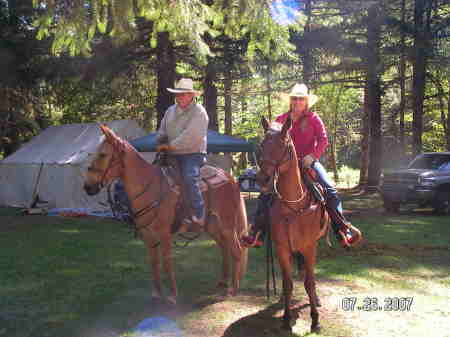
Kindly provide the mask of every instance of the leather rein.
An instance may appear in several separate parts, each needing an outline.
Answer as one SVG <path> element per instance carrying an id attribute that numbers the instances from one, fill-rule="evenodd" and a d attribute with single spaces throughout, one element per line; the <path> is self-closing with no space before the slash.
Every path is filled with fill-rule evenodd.
<path id="1" fill-rule="evenodd" d="M 264 170 L 263 172 L 267 177 L 272 178 L 272 184 L 271 188 L 274 192 L 276 196 L 281 202 L 285 203 L 288 208 L 292 211 L 296 213 L 301 213 L 310 207 L 302 208 L 298 210 L 291 207 L 290 204 L 298 203 L 304 200 L 305 194 L 301 183 L 300 186 L 300 195 L 298 199 L 293 200 L 289 200 L 283 197 L 277 187 L 278 182 L 280 174 L 280 169 L 283 165 L 288 164 L 292 167 L 294 159 L 293 152 L 294 151 L 292 142 L 290 136 L 286 141 L 286 146 L 284 146 L 284 150 L 283 154 L 280 159 L 276 160 L 272 159 L 262 159 L 263 164 L 268 164 L 274 167 L 274 171 L 272 175 L 268 175 Z M 260 165 L 263 166 L 267 165 Z"/>
<path id="2" fill-rule="evenodd" d="M 110 170 L 117 165 L 121 165 L 122 169 L 124 167 L 123 158 L 124 149 L 118 150 L 113 146 L 114 150 L 116 150 L 117 154 L 113 154 L 110 160 L 106 169 L 104 170 L 94 167 L 88 167 L 88 172 L 96 172 L 102 174 L 99 184 L 101 189 L 106 186 L 105 179 Z M 140 217 L 146 214 L 152 210 L 160 205 L 163 199 L 162 194 L 162 182 L 160 188 L 159 198 L 148 205 L 131 214 L 133 221 Z M 152 180 L 147 183 L 142 191 L 136 194 L 133 198 L 129 198 L 130 203 L 136 200 L 144 194 L 149 188 L 153 180 Z M 155 214 L 151 223 L 141 227 L 135 228 L 138 230 L 145 227 L 150 226 L 157 217 Z M 109 191 L 113 181 L 112 179 L 111 182 L 107 184 L 108 191 Z M 161 171 L 159 170 L 159 174 L 161 175 Z"/>

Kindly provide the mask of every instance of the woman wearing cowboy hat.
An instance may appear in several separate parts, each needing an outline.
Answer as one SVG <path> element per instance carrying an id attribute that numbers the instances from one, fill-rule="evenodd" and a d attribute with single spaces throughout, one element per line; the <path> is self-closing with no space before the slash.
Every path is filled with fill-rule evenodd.
<path id="1" fill-rule="evenodd" d="M 206 160 L 207 138 L 207 131 L 209 119 L 206 111 L 204 107 L 194 101 L 194 98 L 202 93 L 193 89 L 193 79 L 183 78 L 176 83 L 175 88 L 167 88 L 168 91 L 175 94 L 175 99 L 176 103 L 168 108 L 165 113 L 158 131 L 156 139 L 157 143 L 157 151 L 169 151 L 171 155 L 176 159 L 179 165 L 193 213 L 192 217 L 184 220 L 183 223 L 186 225 L 193 223 L 202 228 L 205 221 L 205 207 L 203 198 L 200 188 L 200 169 L 204 164 Z"/>
<path id="2" fill-rule="evenodd" d="M 306 84 L 295 84 L 290 93 L 282 95 L 289 100 L 290 107 L 289 111 L 277 117 L 276 122 L 283 124 L 290 115 L 293 122 L 291 130 L 289 132 L 295 148 L 300 162 L 303 168 L 312 168 L 317 174 L 317 180 L 326 192 L 326 199 L 327 209 L 332 221 L 332 226 L 338 239 L 344 247 L 348 247 L 360 240 L 361 236 L 356 228 L 353 232 L 348 230 L 349 227 L 353 228 L 350 223 L 344 219 L 342 211 L 342 203 L 338 196 L 337 191 L 333 186 L 324 168 L 319 161 L 328 144 L 328 140 L 326 130 L 323 122 L 317 113 L 309 110 L 318 100 L 317 96 L 309 93 Z M 262 230 L 262 234 L 254 244 L 255 236 L 244 237 L 244 242 L 257 246 L 262 245 L 262 241 L 261 236 L 264 237 L 264 226 L 259 226 L 257 221 L 255 221 L 255 228 L 252 232 L 257 233 L 258 230 Z M 258 219 L 258 212 L 265 212 L 266 202 L 267 196 L 261 196 L 256 219 Z"/>

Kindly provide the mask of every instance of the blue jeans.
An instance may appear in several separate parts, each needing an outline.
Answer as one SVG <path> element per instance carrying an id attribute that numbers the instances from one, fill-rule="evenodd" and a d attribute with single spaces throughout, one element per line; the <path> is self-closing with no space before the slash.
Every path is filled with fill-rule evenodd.
<path id="1" fill-rule="evenodd" d="M 336 209 L 342 215 L 342 203 L 338 196 L 337 191 L 333 186 L 332 183 L 328 177 L 327 173 L 325 169 L 319 161 L 315 161 L 312 167 L 318 175 L 317 179 L 319 183 L 326 191 L 327 203 L 330 207 Z"/>
<path id="2" fill-rule="evenodd" d="M 194 215 L 198 218 L 202 218 L 205 214 L 205 207 L 204 200 L 202 194 L 200 190 L 200 169 L 205 163 L 206 159 L 206 155 L 201 153 L 194 153 L 190 154 L 181 154 L 172 156 L 177 160 L 185 186 L 184 187 L 187 194 L 187 199 L 190 203 L 191 207 L 194 211 Z"/>

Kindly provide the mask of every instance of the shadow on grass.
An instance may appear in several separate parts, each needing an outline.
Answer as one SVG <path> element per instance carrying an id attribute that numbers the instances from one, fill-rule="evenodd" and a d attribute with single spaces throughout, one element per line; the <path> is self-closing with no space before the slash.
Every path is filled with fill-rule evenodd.
<path id="1" fill-rule="evenodd" d="M 228 337 L 245 336 L 252 337 L 268 335 L 271 336 L 299 336 L 299 335 L 288 332 L 282 329 L 282 317 L 277 317 L 277 313 L 283 309 L 282 303 L 278 302 L 267 307 L 254 314 L 243 317 L 230 325 L 224 332 L 222 337 Z M 304 304 L 304 305 L 293 308 L 292 312 L 294 316 L 298 316 L 301 310 L 309 306 L 309 304 Z"/>

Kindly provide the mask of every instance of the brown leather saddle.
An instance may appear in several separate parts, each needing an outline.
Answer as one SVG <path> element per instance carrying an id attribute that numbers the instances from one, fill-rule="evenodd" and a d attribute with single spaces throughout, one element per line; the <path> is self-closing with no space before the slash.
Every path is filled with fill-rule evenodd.
<path id="1" fill-rule="evenodd" d="M 155 161 L 161 168 L 163 174 L 168 184 L 170 190 L 179 196 L 175 212 L 175 220 L 172 226 L 172 232 L 174 233 L 179 231 L 183 224 L 182 222 L 186 217 L 190 218 L 192 215 L 192 211 L 190 205 L 190 201 L 188 197 L 177 161 L 168 154 L 160 153 Z M 230 176 L 225 173 L 222 169 L 209 165 L 203 165 L 200 170 L 200 189 L 204 195 L 206 207 L 208 204 L 207 200 L 209 199 L 211 191 L 231 182 Z M 206 214 L 205 228 L 207 228 L 208 220 L 210 216 L 210 213 L 207 206 Z M 198 232 L 198 228 L 188 226 L 187 231 L 192 232 Z"/>

